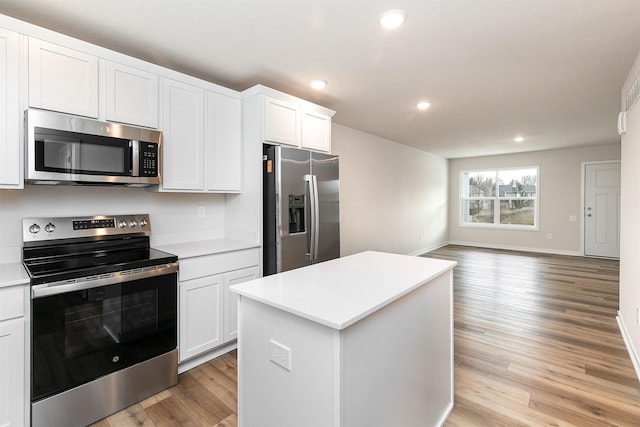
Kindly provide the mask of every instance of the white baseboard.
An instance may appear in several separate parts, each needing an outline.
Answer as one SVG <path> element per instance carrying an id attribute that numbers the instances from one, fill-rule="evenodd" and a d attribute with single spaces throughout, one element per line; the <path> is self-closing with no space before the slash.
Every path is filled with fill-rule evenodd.
<path id="1" fill-rule="evenodd" d="M 637 376 L 637 377 L 640 382 L 640 358 L 638 354 L 635 350 L 633 346 L 622 317 L 618 311 L 616 319 L 624 341 L 626 346 Z"/>
<path id="2" fill-rule="evenodd" d="M 493 249 L 512 250 L 516 251 L 529 252 L 551 254 L 559 255 L 576 256 L 584 256 L 580 251 L 570 251 L 553 249 L 525 247 L 483 243 L 475 242 L 451 241 L 447 244 L 465 246 L 469 246 Z"/>
<path id="3" fill-rule="evenodd" d="M 413 256 L 419 256 L 426 253 L 433 251 L 437 249 L 445 246 L 449 244 L 449 242 L 443 242 L 436 244 L 429 247 L 418 250 L 408 254 L 408 255 Z"/>
<path id="4" fill-rule="evenodd" d="M 180 374 L 191 369 L 229 352 L 237 348 L 237 341 L 232 341 L 232 342 L 217 348 L 209 352 L 195 357 L 179 363 L 178 369 L 178 373 Z"/>

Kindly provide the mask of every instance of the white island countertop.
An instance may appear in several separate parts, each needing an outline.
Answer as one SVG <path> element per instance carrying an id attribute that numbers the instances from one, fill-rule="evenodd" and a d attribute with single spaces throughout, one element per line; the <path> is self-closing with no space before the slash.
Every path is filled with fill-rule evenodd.
<path id="1" fill-rule="evenodd" d="M 240 295 L 338 330 L 344 329 L 453 268 L 458 264 L 452 261 L 368 251 L 312 265 L 232 286 L 231 290 Z"/>

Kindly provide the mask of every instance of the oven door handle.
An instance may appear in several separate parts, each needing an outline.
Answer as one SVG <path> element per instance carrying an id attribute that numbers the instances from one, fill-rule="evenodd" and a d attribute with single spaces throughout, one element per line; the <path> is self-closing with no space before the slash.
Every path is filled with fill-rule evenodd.
<path id="1" fill-rule="evenodd" d="M 89 289 L 117 284 L 125 282 L 143 279 L 175 273 L 179 270 L 179 264 L 176 262 L 157 266 L 147 267 L 110 273 L 64 281 L 41 284 L 32 286 L 32 299 Z"/>

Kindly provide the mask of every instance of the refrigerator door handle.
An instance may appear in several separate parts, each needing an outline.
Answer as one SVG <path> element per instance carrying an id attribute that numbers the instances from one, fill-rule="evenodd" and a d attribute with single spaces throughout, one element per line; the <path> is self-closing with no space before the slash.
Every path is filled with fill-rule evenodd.
<path id="1" fill-rule="evenodd" d="M 319 225 L 318 202 L 317 179 L 315 175 L 305 175 L 304 178 L 307 188 L 308 209 L 309 215 L 307 216 L 309 225 L 307 229 L 307 256 L 312 261 L 317 260 L 318 254 L 318 233 Z"/>
<path id="2" fill-rule="evenodd" d="M 308 260 L 313 260 L 313 255 L 312 251 L 313 245 L 313 217 L 311 213 L 313 208 L 311 201 L 313 192 L 312 186 L 313 186 L 312 176 L 308 174 L 303 176 L 305 183 L 305 211 L 304 218 L 306 230 L 306 255 Z"/>
<path id="3" fill-rule="evenodd" d="M 311 218 L 312 250 L 312 260 L 315 261 L 318 259 L 319 229 L 319 209 L 318 188 L 317 179 L 316 175 L 311 175 L 312 179 L 311 184 L 312 191 L 311 198 Z"/>

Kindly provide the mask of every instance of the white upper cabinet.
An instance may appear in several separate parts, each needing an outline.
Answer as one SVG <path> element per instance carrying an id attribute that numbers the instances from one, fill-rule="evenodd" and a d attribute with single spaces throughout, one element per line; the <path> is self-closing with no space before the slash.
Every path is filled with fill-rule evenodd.
<path id="1" fill-rule="evenodd" d="M 242 163 L 241 136 L 241 100 L 207 91 L 206 126 L 206 159 L 207 190 L 212 191 L 241 192 L 241 167 Z"/>
<path id="2" fill-rule="evenodd" d="M 169 79 L 163 79 L 162 128 L 163 136 L 162 163 L 163 167 L 162 190 L 178 190 L 186 191 L 191 190 L 204 191 L 204 89 Z"/>
<path id="3" fill-rule="evenodd" d="M 331 152 L 331 122 L 335 111 L 326 108 L 275 90 L 261 85 L 257 85 L 243 92 L 243 97 L 248 103 L 259 102 L 260 106 L 260 116 L 254 119 L 260 128 L 261 142 L 279 145 L 286 145 L 325 152 Z"/>
<path id="4" fill-rule="evenodd" d="M 100 58 L 95 55 L 30 37 L 28 48 L 29 61 L 28 68 L 28 103 L 30 107 L 50 110 L 104 120 L 153 128 L 158 128 L 159 103 L 158 98 L 158 75 L 123 64 Z"/>
<path id="5" fill-rule="evenodd" d="M 106 107 L 106 120 L 154 128 L 158 128 L 158 75 L 110 61 L 104 61 L 105 65 Z"/>
<path id="6" fill-rule="evenodd" d="M 98 57 L 34 38 L 29 38 L 29 60 L 28 71 L 29 93 L 29 106 L 95 118 L 98 118 Z"/>
<path id="7" fill-rule="evenodd" d="M 0 28 L 0 188 L 23 188 L 23 183 L 21 178 L 22 152 L 19 132 L 21 123 L 19 111 L 19 96 L 18 92 L 19 82 L 19 61 L 18 34 Z"/>
<path id="8" fill-rule="evenodd" d="M 301 140 L 301 110 L 300 106 L 294 103 L 280 100 L 269 96 L 264 96 L 264 114 L 263 141 L 295 146 L 300 146 Z"/>
<path id="9" fill-rule="evenodd" d="M 163 79 L 162 125 L 163 137 L 163 178 L 159 191 L 201 192 L 219 192 L 232 193 L 241 191 L 241 103 L 238 99 L 210 91 L 200 87 L 168 79 Z"/>
<path id="10" fill-rule="evenodd" d="M 302 134 L 301 147 L 326 152 L 331 152 L 331 116 L 313 110 L 303 109 L 302 114 Z"/>

